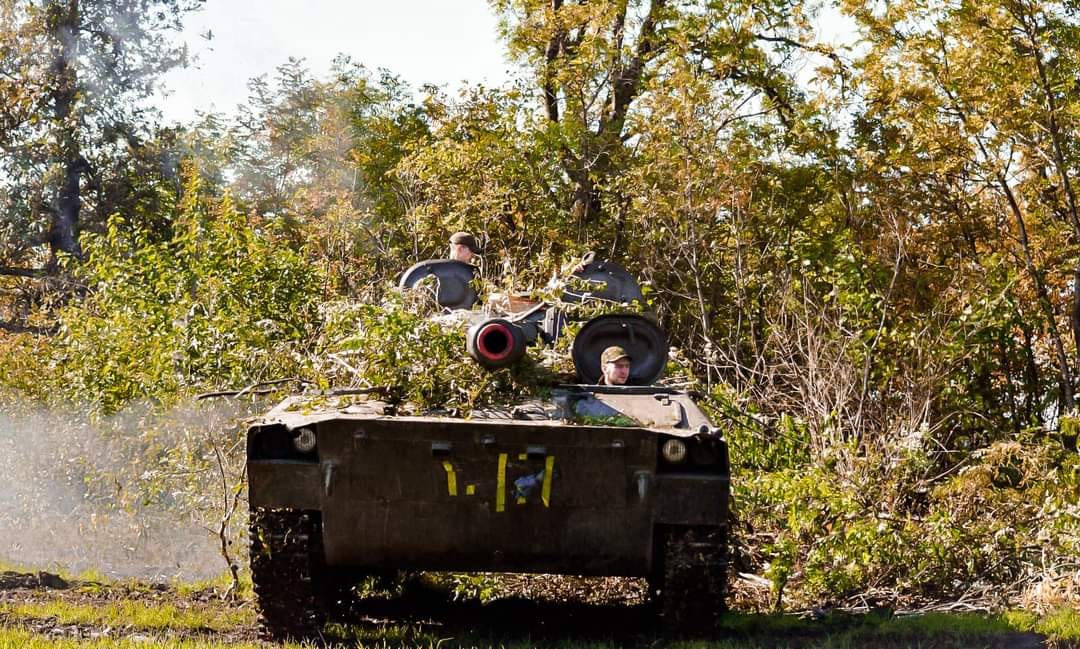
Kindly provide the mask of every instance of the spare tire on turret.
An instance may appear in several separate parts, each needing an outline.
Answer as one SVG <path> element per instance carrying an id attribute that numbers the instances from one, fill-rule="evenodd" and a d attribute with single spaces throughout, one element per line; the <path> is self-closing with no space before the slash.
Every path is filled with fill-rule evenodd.
<path id="1" fill-rule="evenodd" d="M 580 382 L 586 384 L 596 384 L 601 378 L 600 356 L 607 347 L 618 345 L 627 350 L 632 360 L 628 385 L 651 385 L 662 377 L 667 363 L 668 351 L 666 335 L 654 322 L 644 316 L 628 314 L 610 314 L 597 317 L 586 323 L 575 338 L 572 348 L 572 358 Z"/>
<path id="2" fill-rule="evenodd" d="M 567 287 L 560 300 L 566 303 L 578 303 L 596 300 L 626 304 L 644 301 L 642 290 L 635 277 L 621 266 L 613 262 L 605 260 L 597 260 L 589 254 L 583 266 L 577 269 L 572 275 L 585 286 Z"/>
<path id="3" fill-rule="evenodd" d="M 416 288 L 424 279 L 431 278 L 436 279 L 435 298 L 440 306 L 452 309 L 469 309 L 479 300 L 472 283 L 478 276 L 478 270 L 475 266 L 456 260 L 437 259 L 419 262 L 405 271 L 399 281 L 399 288 Z"/>

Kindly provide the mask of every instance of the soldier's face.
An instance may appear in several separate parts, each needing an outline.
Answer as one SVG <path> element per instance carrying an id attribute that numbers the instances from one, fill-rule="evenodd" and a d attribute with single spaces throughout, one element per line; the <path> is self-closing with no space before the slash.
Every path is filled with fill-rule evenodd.
<path id="1" fill-rule="evenodd" d="M 463 244 L 451 243 L 450 248 L 449 258 L 455 260 L 467 263 L 471 261 L 474 255 L 471 249 L 467 246 Z"/>
<path id="2" fill-rule="evenodd" d="M 603 364 L 602 369 L 606 384 L 613 385 L 625 385 L 629 377 L 631 366 L 631 362 L 627 359 L 623 358 L 616 361 Z"/>

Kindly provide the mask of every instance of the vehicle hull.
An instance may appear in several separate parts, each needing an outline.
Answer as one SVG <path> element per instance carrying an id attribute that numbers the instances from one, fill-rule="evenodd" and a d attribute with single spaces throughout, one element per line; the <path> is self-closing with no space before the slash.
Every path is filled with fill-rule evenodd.
<path id="1" fill-rule="evenodd" d="M 723 472 L 664 467 L 659 460 L 660 433 L 640 427 L 568 426 L 546 421 L 487 421 L 415 417 L 338 417 L 307 424 L 317 430 L 318 456 L 305 460 L 257 457 L 249 460 L 251 507 L 319 511 L 326 566 L 376 570 L 392 568 L 459 571 L 542 572 L 592 575 L 649 576 L 654 568 L 656 529 L 666 525 L 726 527 L 728 483 L 725 447 Z"/>

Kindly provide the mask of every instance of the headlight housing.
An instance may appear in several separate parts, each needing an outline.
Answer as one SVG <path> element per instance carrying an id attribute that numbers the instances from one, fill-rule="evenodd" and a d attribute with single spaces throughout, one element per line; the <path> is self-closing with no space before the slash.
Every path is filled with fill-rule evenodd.
<path id="1" fill-rule="evenodd" d="M 318 461 L 317 435 L 314 426 L 307 426 L 296 429 L 291 429 L 280 423 L 252 427 L 247 433 L 248 460 L 284 460 L 309 462 Z"/>
<path id="2" fill-rule="evenodd" d="M 668 439 L 662 446 L 661 451 L 663 459 L 669 463 L 676 464 L 681 463 L 685 461 L 687 457 L 687 448 L 685 443 L 679 439 Z"/>
<path id="3" fill-rule="evenodd" d="M 305 427 L 297 430 L 293 441 L 293 445 L 296 450 L 302 453 L 309 453 L 315 449 L 317 440 L 314 431 L 310 428 Z"/>

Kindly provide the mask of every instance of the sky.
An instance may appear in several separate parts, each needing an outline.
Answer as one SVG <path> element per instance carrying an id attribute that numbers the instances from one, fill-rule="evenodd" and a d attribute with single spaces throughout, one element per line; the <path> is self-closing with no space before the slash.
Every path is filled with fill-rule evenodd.
<path id="1" fill-rule="evenodd" d="M 416 88 L 429 82 L 454 91 L 465 82 L 499 86 L 510 79 L 512 66 L 505 58 L 505 46 L 498 40 L 496 15 L 485 0 L 207 0 L 202 9 L 187 16 L 182 38 L 188 45 L 194 63 L 187 68 L 171 70 L 162 80 L 166 91 L 157 102 L 167 121 L 189 121 L 197 111 L 214 111 L 230 114 L 248 97 L 247 81 L 264 74 L 272 79 L 275 68 L 293 57 L 302 58 L 316 78 L 324 78 L 335 55 L 344 53 L 371 69 L 386 68 Z M 821 38 L 836 43 L 848 40 L 852 33 L 851 21 L 840 17 L 834 9 L 825 9 L 815 23 Z M 808 75 L 812 67 L 808 65 L 800 76 Z"/>
<path id="2" fill-rule="evenodd" d="M 498 41 L 496 16 L 484 0 L 206 0 L 203 10 L 187 15 L 183 37 L 195 61 L 189 68 L 173 70 L 163 80 L 166 92 L 159 103 L 166 120 L 185 121 L 195 117 L 195 110 L 231 113 L 247 98 L 247 80 L 265 74 L 272 78 L 274 69 L 292 57 L 303 58 L 316 77 L 325 76 L 335 55 L 344 53 L 373 70 L 382 67 L 398 75 L 415 87 L 428 82 L 455 90 L 465 81 L 497 86 L 509 79 L 511 66 L 504 57 L 505 47 Z"/>

